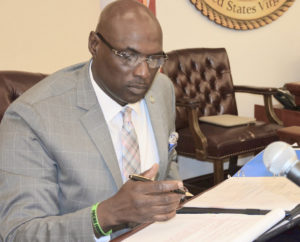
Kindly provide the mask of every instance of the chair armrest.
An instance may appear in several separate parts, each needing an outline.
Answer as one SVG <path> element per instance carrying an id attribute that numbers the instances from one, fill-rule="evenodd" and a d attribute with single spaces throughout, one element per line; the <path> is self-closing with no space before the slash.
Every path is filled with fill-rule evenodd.
<path id="1" fill-rule="evenodd" d="M 277 93 L 278 92 L 278 88 L 264 87 L 257 87 L 249 86 L 235 85 L 234 88 L 235 92 L 241 92 L 254 94 L 265 95 L 273 95 Z"/>
<path id="2" fill-rule="evenodd" d="M 268 119 L 271 123 L 274 123 L 279 125 L 283 125 L 283 122 L 279 119 L 274 110 L 272 102 L 272 96 L 278 92 L 278 88 L 262 87 L 242 86 L 234 86 L 234 91 L 236 92 L 240 92 L 254 94 L 263 95 L 264 99 L 264 104 L 266 115 Z"/>
<path id="3" fill-rule="evenodd" d="M 196 99 L 189 99 L 183 98 L 185 99 L 177 99 L 176 102 L 176 106 L 183 107 L 187 109 L 188 115 L 188 122 L 189 128 L 191 132 L 195 143 L 196 157 L 199 159 L 205 159 L 207 156 L 207 139 L 201 130 L 197 113 L 197 107 L 199 107 L 200 101 Z"/>

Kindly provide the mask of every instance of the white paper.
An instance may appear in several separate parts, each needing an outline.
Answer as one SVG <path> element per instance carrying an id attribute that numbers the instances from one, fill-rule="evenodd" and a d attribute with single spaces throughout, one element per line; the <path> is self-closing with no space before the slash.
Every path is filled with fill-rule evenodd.
<path id="1" fill-rule="evenodd" d="M 287 210 L 293 209 L 296 205 L 300 203 L 300 189 L 297 185 L 290 181 L 285 177 L 231 177 L 212 189 L 211 189 L 187 203 L 185 206 L 190 207 L 207 207 L 230 208 L 244 208 L 267 209 L 274 209 L 279 208 Z"/>
<path id="2" fill-rule="evenodd" d="M 273 210 L 266 215 L 223 214 L 179 214 L 174 218 L 165 222 L 156 222 L 143 229 L 123 241 L 130 242 L 146 242 L 151 241 L 174 242 L 190 242 L 199 241 L 203 242 L 222 241 L 222 242 L 229 241 L 243 242 L 252 241 L 279 221 L 284 218 L 285 213 L 284 210 L 290 210 L 300 203 L 300 188 L 285 177 L 234 177 L 225 181 L 185 204 L 186 207 L 206 207 L 229 208 L 249 208 Z"/>
<path id="3" fill-rule="evenodd" d="M 275 210 L 265 215 L 254 215 L 232 214 L 178 214 L 175 218 L 165 222 L 160 222 L 154 223 L 126 239 L 123 241 L 130 242 L 151 242 L 155 241 L 164 242 L 172 242 L 176 241 L 187 242 L 196 242 L 194 241 L 209 242 L 215 241 L 230 242 L 248 242 L 252 241 L 284 217 L 284 210 Z"/>

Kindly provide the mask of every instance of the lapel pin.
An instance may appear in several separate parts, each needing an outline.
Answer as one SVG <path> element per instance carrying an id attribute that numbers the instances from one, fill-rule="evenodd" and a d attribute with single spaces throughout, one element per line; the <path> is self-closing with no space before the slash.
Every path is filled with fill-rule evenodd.
<path id="1" fill-rule="evenodd" d="M 171 152 L 177 145 L 178 138 L 179 136 L 177 132 L 172 132 L 169 137 L 168 143 L 169 141 L 169 145 L 168 149 L 169 147 L 169 152 Z"/>
<path id="2" fill-rule="evenodd" d="M 153 103 L 155 102 L 155 100 L 153 96 L 151 94 L 150 98 L 150 102 Z"/>

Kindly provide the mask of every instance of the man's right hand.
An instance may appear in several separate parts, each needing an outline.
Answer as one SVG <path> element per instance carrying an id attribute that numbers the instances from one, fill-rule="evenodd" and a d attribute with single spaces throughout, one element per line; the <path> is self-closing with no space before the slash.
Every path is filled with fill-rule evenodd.
<path id="1" fill-rule="evenodd" d="M 182 195 L 171 191 L 182 188 L 184 187 L 182 181 L 162 181 L 144 182 L 128 180 L 114 196 L 100 203 L 97 210 L 98 218 L 100 224 L 103 230 L 107 231 L 116 226 L 131 223 L 148 223 L 158 221 L 165 221 L 170 219 L 175 216 L 177 207 L 178 208 Z M 158 164 L 154 164 L 150 169 L 140 175 L 142 175 L 150 179 L 155 177 L 158 170 Z"/>

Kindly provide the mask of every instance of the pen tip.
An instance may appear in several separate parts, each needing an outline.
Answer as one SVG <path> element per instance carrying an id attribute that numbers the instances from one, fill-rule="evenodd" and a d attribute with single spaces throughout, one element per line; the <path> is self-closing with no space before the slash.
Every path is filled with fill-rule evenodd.
<path id="1" fill-rule="evenodd" d="M 186 197 L 193 197 L 195 195 L 191 194 L 193 193 L 187 192 L 185 194 Z"/>

